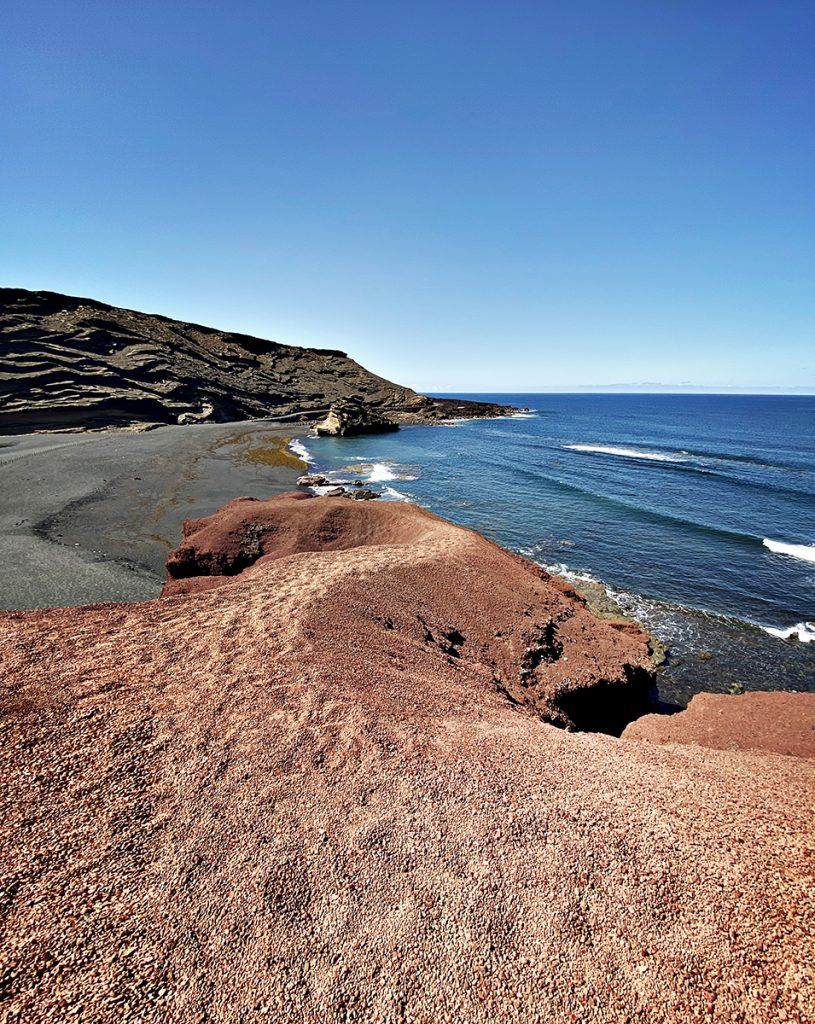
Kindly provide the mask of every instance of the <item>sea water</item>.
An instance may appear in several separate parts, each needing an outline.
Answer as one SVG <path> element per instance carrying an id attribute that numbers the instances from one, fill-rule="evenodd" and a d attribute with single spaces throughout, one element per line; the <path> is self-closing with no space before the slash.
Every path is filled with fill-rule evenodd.
<path id="1" fill-rule="evenodd" d="M 399 433 L 356 438 L 303 440 L 315 471 L 325 473 L 336 483 L 361 480 L 390 500 L 412 500 L 451 520 L 473 528 L 576 582 L 597 581 L 622 611 L 637 618 L 672 649 L 660 686 L 664 698 L 681 704 L 700 688 L 722 691 L 761 688 L 815 689 L 815 396 L 520 394 L 463 396 L 527 407 L 529 412 L 509 418 L 453 421 L 444 426 L 403 428 Z"/>

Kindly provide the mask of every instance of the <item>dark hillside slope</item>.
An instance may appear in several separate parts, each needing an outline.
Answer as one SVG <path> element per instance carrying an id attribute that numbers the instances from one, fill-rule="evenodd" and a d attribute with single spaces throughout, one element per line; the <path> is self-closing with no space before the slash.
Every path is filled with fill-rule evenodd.
<path id="1" fill-rule="evenodd" d="M 354 398 L 403 422 L 428 422 L 451 415 L 500 415 L 501 407 L 428 399 L 371 373 L 341 351 L 298 347 L 115 307 L 90 299 L 65 296 L 50 292 L 0 288 L 0 432 L 113 426 L 140 423 L 166 423 L 239 420 L 251 418 L 314 419 L 324 416 L 333 402 Z"/>

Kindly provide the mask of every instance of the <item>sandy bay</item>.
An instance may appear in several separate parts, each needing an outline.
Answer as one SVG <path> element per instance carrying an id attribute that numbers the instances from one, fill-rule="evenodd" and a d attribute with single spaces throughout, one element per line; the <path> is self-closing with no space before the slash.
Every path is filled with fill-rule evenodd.
<path id="1" fill-rule="evenodd" d="M 298 434 L 298 427 L 251 421 L 241 423 L 165 426 L 149 431 L 113 430 L 0 436 L 0 561 L 4 568 L 0 597 L 0 607 L 11 609 L 71 605 L 114 600 L 145 600 L 156 596 L 161 589 L 167 552 L 180 540 L 182 519 L 209 514 L 236 495 L 269 497 L 292 488 L 304 465 L 286 449 L 286 440 Z"/>

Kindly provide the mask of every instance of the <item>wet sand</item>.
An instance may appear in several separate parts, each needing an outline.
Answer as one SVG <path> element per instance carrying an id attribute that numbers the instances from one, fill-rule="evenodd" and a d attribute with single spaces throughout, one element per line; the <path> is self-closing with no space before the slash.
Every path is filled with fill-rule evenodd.
<path id="1" fill-rule="evenodd" d="M 238 423 L 162 427 L 145 433 L 122 430 L 77 433 L 0 436 L 0 608 L 15 609 L 73 605 L 103 601 L 142 600 L 157 596 L 164 580 L 167 552 L 180 541 L 182 520 L 209 514 L 237 494 L 265 498 L 291 489 L 304 465 L 285 448 L 285 440 L 302 432 L 295 427 L 251 421 Z"/>

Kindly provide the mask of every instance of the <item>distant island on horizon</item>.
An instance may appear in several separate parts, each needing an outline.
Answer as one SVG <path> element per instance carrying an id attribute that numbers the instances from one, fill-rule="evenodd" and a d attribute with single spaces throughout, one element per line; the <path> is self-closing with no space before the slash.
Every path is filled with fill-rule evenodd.
<path id="1" fill-rule="evenodd" d="M 815 386 L 783 387 L 729 387 L 722 385 L 678 385 L 654 383 L 629 384 L 550 386 L 544 389 L 529 389 L 485 391 L 439 391 L 427 388 L 427 393 L 436 396 L 463 395 L 500 395 L 591 394 L 678 394 L 727 395 L 815 396 Z"/>

